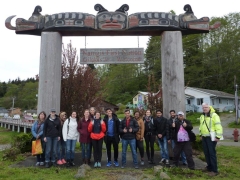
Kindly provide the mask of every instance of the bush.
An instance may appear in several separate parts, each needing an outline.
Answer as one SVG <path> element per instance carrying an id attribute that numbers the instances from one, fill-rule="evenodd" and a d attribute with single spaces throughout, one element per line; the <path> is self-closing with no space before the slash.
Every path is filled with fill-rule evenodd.
<path id="1" fill-rule="evenodd" d="M 31 151 L 32 141 L 31 143 L 32 136 L 33 135 L 29 133 L 29 134 L 22 133 L 14 137 L 13 143 L 12 147 L 16 147 L 19 148 L 21 153 L 29 152 Z"/>
<path id="2" fill-rule="evenodd" d="M 192 125 L 199 125 L 200 122 L 199 119 L 202 113 L 196 112 L 189 112 L 188 114 L 187 112 L 186 119 L 191 121 Z"/>
<path id="3" fill-rule="evenodd" d="M 31 134 L 27 134 L 21 133 L 19 134 L 13 138 L 13 143 L 11 144 L 11 148 L 4 151 L 3 154 L 3 160 L 8 160 L 15 161 L 20 153 L 30 152 L 31 151 L 32 141 L 31 143 L 32 136 Z"/>
<path id="4" fill-rule="evenodd" d="M 200 139 L 200 136 L 198 135 L 196 135 L 196 141 L 194 142 L 192 142 L 192 148 L 194 149 L 202 152 L 203 151 L 202 142 Z"/>
<path id="5" fill-rule="evenodd" d="M 16 161 L 17 157 L 21 152 L 20 149 L 19 149 L 16 147 L 12 147 L 9 149 L 4 150 L 4 152 L 2 158 L 3 161 L 8 160 L 12 161 Z"/>

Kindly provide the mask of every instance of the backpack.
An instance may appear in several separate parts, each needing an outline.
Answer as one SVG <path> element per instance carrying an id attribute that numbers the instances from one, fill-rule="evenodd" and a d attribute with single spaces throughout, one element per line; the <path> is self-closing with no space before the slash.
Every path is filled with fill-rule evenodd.
<path id="1" fill-rule="evenodd" d="M 189 133 L 189 137 L 191 142 L 195 142 L 196 140 L 196 136 L 194 132 L 193 131 L 189 131 L 188 135 Z"/>

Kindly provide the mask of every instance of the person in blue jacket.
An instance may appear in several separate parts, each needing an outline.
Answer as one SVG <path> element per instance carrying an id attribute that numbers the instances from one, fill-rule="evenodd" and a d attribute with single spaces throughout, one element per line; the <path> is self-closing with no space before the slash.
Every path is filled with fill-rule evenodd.
<path id="1" fill-rule="evenodd" d="M 44 143 L 43 136 L 44 122 L 46 118 L 46 114 L 43 110 L 42 112 L 40 112 L 38 116 L 38 120 L 36 121 L 35 122 L 32 127 L 31 130 L 33 137 L 34 140 L 39 139 L 41 139 L 41 143 L 43 151 L 43 153 L 36 156 L 37 157 L 37 161 L 36 166 L 43 166 L 44 164 L 45 158 L 45 154 L 44 150 L 45 146 L 45 141 Z"/>

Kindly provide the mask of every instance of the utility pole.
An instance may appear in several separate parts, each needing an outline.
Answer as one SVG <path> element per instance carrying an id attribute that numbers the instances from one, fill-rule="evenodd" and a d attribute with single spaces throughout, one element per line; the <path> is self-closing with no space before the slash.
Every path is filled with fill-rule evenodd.
<path id="1" fill-rule="evenodd" d="M 13 102 L 12 105 L 12 115 L 13 115 L 14 103 L 16 97 L 12 97 Z"/>
<path id="2" fill-rule="evenodd" d="M 238 124 L 238 92 L 237 94 L 238 89 L 238 85 L 236 83 L 235 88 L 235 106 L 236 114 L 235 121 L 236 119 L 236 124 Z"/>

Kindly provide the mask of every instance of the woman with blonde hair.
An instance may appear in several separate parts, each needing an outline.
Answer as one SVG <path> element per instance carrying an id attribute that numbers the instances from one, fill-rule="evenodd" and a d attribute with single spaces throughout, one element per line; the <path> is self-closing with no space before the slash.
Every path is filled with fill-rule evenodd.
<path id="1" fill-rule="evenodd" d="M 90 134 L 88 130 L 88 127 L 91 121 L 90 117 L 90 113 L 88 109 L 87 108 L 84 112 L 84 116 L 78 123 L 78 131 L 80 135 L 79 141 L 81 145 L 82 155 L 82 159 L 84 164 L 89 164 L 90 162 L 90 144 L 91 140 L 90 138 Z"/>

